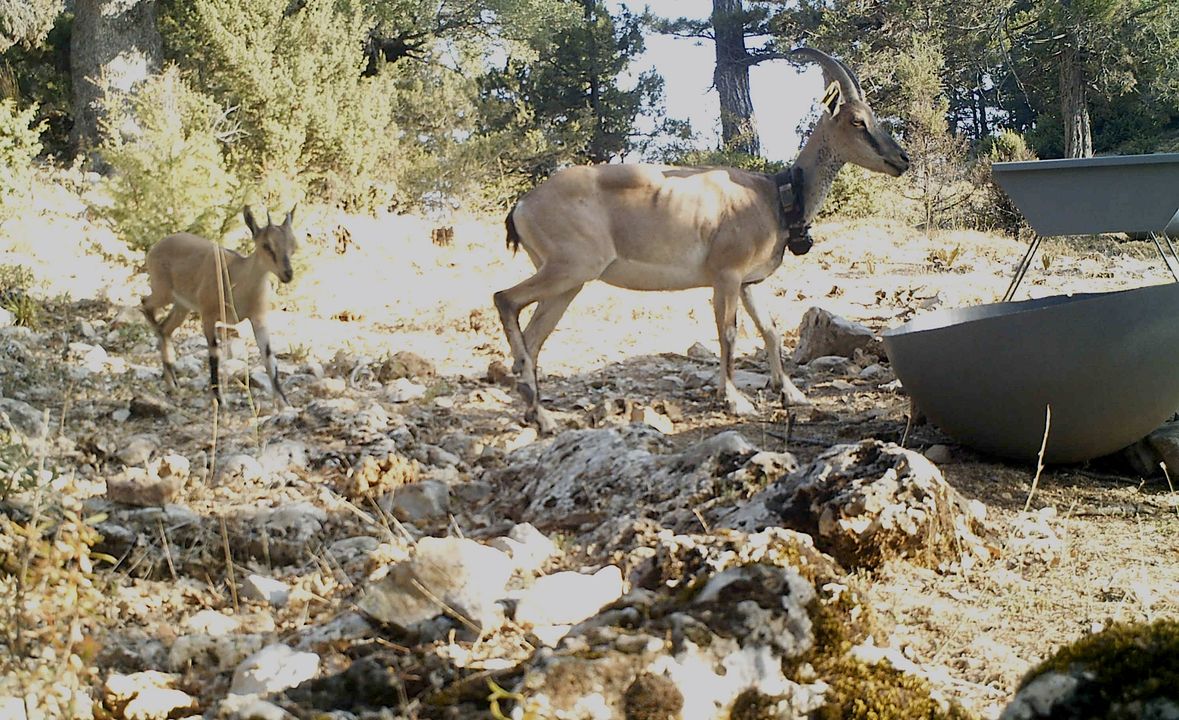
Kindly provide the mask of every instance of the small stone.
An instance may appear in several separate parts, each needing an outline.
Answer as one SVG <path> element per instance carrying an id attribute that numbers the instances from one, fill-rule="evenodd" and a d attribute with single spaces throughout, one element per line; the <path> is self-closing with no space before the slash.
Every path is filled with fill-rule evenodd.
<path id="1" fill-rule="evenodd" d="M 822 356 L 836 355 L 852 359 L 857 349 L 870 350 L 876 342 L 874 331 L 860 324 L 850 321 L 822 308 L 812 307 L 804 315 L 799 327 L 799 341 L 793 354 L 794 362 L 801 364 L 806 364 Z"/>
<path id="2" fill-rule="evenodd" d="M 130 438 L 117 453 L 117 457 L 125 466 L 144 466 L 159 446 L 159 440 L 153 435 L 135 435 Z"/>
<path id="3" fill-rule="evenodd" d="M 493 384 L 508 387 L 513 387 L 515 383 L 515 379 L 514 375 L 508 367 L 502 361 L 494 360 L 489 365 L 486 375 L 486 379 Z"/>
<path id="4" fill-rule="evenodd" d="M 382 508 L 403 522 L 415 523 L 448 517 L 449 509 L 449 487 L 444 483 L 433 480 L 425 480 L 398 488 L 381 498 L 379 502 Z"/>
<path id="5" fill-rule="evenodd" d="M 225 458 L 218 473 L 218 482 L 222 484 L 239 481 L 248 483 L 258 481 L 265 477 L 265 470 L 258 460 L 246 454 L 236 453 Z"/>
<path id="6" fill-rule="evenodd" d="M 851 360 L 842 356 L 830 355 L 815 358 L 807 364 L 807 368 L 812 372 L 817 372 L 835 375 L 848 375 L 852 374 L 854 366 Z"/>
<path id="7" fill-rule="evenodd" d="M 639 423 L 647 425 L 665 434 L 673 434 L 675 430 L 674 424 L 670 418 L 663 414 L 649 407 L 641 406 L 632 406 L 630 417 L 631 423 Z"/>
<path id="8" fill-rule="evenodd" d="M 387 400 L 394 403 L 404 403 L 419 399 L 425 396 L 427 390 L 425 386 L 406 378 L 399 378 L 394 380 L 386 385 L 384 395 Z"/>
<path id="9" fill-rule="evenodd" d="M 409 351 L 399 351 L 381 362 L 376 369 L 376 376 L 378 381 L 384 384 L 400 378 L 430 378 L 436 376 L 436 369 L 433 363 L 417 354 Z"/>
<path id="10" fill-rule="evenodd" d="M 278 692 L 295 686 L 316 676 L 319 670 L 320 658 L 314 653 L 296 651 L 283 644 L 272 644 L 260 650 L 244 660 L 235 670 L 229 693 L 238 695 L 255 694 L 261 695 Z"/>
<path id="11" fill-rule="evenodd" d="M 490 545 L 507 553 L 519 569 L 526 572 L 533 572 L 539 569 L 551 558 L 558 555 L 560 551 L 554 542 L 530 523 L 521 523 L 514 526 L 505 537 L 496 538 L 490 541 Z"/>
<path id="12" fill-rule="evenodd" d="M 240 625 L 240 621 L 235 617 L 229 616 L 216 610 L 206 609 L 189 616 L 182 624 L 183 628 L 192 633 L 198 633 L 213 636 L 224 636 L 236 631 Z"/>
<path id="13" fill-rule="evenodd" d="M 953 456 L 952 452 L 948 446 L 941 444 L 935 444 L 926 449 L 923 454 L 930 461 L 940 465 L 952 462 Z"/>
<path id="14" fill-rule="evenodd" d="M 458 465 L 462 462 L 460 457 L 449 451 L 435 445 L 425 445 L 428 464 L 440 467 L 453 467 Z"/>
<path id="15" fill-rule="evenodd" d="M 303 442 L 292 440 L 283 440 L 278 442 L 268 444 L 261 452 L 258 459 L 264 473 L 276 473 L 307 469 L 310 464 L 307 447 Z"/>
<path id="16" fill-rule="evenodd" d="M 705 362 L 714 362 L 719 359 L 715 352 L 700 342 L 696 342 L 686 350 L 686 356 L 694 360 Z"/>
<path id="17" fill-rule="evenodd" d="M 331 376 L 322 378 L 308 385 L 308 390 L 312 396 L 322 398 L 330 398 L 342 396 L 346 390 L 346 382 L 343 378 Z"/>
<path id="18" fill-rule="evenodd" d="M 126 408 L 120 408 L 111 412 L 111 419 L 118 423 L 125 423 L 131 416 L 131 411 Z"/>
<path id="19" fill-rule="evenodd" d="M 178 637 L 173 643 L 168 655 L 168 665 L 174 672 L 185 672 L 191 668 L 199 668 L 203 671 L 212 670 L 219 672 L 226 672 L 240 664 L 243 660 L 263 646 L 263 636 L 256 634 L 237 634 L 218 636 L 195 634 Z"/>
<path id="20" fill-rule="evenodd" d="M 136 469 L 131 469 L 127 473 L 106 478 L 107 498 L 113 502 L 141 507 L 162 506 L 175 500 L 183 486 L 182 478 L 175 476 L 164 478 Z"/>
<path id="21" fill-rule="evenodd" d="M 119 716 L 125 720 L 164 720 L 168 718 L 183 716 L 195 711 L 198 706 L 197 701 L 187 694 L 172 687 L 176 680 L 175 676 L 155 671 L 148 671 L 125 675 L 115 673 L 109 676 L 103 686 L 105 703 L 108 707 L 119 711 Z"/>
<path id="22" fill-rule="evenodd" d="M 284 607 L 288 601 L 290 594 L 290 587 L 283 582 L 264 576 L 256 574 L 250 574 L 244 579 L 241 589 L 242 595 L 248 598 L 265 602 L 274 607 Z"/>
<path id="23" fill-rule="evenodd" d="M 623 582 L 621 572 L 617 566 L 609 565 L 591 575 L 572 572 L 561 572 L 539 578 L 521 597 L 516 607 L 515 620 L 519 623 L 530 626 L 547 625 L 570 625 L 578 623 L 594 615 L 603 607 L 621 597 L 623 590 Z"/>
<path id="24" fill-rule="evenodd" d="M 426 537 L 419 541 L 412 559 L 395 565 L 385 577 L 366 586 L 357 604 L 360 609 L 378 620 L 415 632 L 425 629 L 429 621 L 450 609 L 460 614 L 484 633 L 502 624 L 502 612 L 497 602 L 504 597 L 506 585 L 513 571 L 512 561 L 500 551 L 468 539 Z"/>
<path id="25" fill-rule="evenodd" d="M 255 367 L 250 370 L 249 377 L 249 383 L 251 388 L 266 393 L 273 393 L 273 384 L 266 370 L 260 367 Z"/>
<path id="26" fill-rule="evenodd" d="M 0 397 L 0 427 L 9 427 L 15 430 L 25 437 L 32 439 L 40 438 L 45 430 L 45 414 L 27 403 L 17 399 Z"/>
<path id="27" fill-rule="evenodd" d="M 888 382 L 894 379 L 892 371 L 878 363 L 873 363 L 862 369 L 858 375 L 859 379 L 869 382 L 878 383 Z"/>
<path id="28" fill-rule="evenodd" d="M 138 394 L 130 402 L 128 408 L 131 416 L 142 418 L 159 418 L 166 417 L 173 409 L 172 405 L 166 399 L 150 394 Z"/>

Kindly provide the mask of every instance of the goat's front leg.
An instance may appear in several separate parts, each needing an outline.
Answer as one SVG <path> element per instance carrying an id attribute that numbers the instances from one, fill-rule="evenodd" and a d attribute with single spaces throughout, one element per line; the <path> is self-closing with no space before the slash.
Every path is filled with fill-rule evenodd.
<path id="1" fill-rule="evenodd" d="M 535 359 L 529 351 L 520 326 L 519 317 L 520 311 L 527 303 L 516 300 L 514 295 L 527 291 L 528 283 L 535 280 L 536 276 L 517 286 L 494 294 L 493 299 L 501 320 L 513 357 L 513 371 L 517 379 L 517 389 L 526 404 L 525 420 L 536 424 L 540 434 L 551 434 L 558 430 L 556 420 L 541 406 Z"/>
<path id="2" fill-rule="evenodd" d="M 210 376 L 210 390 L 215 401 L 221 406 L 226 405 L 220 382 L 220 347 L 217 335 L 216 318 L 202 316 L 202 325 L 208 348 Z"/>
<path id="3" fill-rule="evenodd" d="M 278 373 L 277 360 L 271 345 L 267 326 L 261 318 L 251 318 L 251 324 L 259 351 L 272 385 L 272 393 L 277 404 L 284 407 L 290 405 L 281 387 Z"/>
<path id="4" fill-rule="evenodd" d="M 733 354 L 737 331 L 736 317 L 740 280 L 735 277 L 727 277 L 715 283 L 713 302 L 720 348 L 720 376 L 718 380 L 718 393 L 730 414 L 741 416 L 748 416 L 756 413 L 756 408 L 736 387 L 733 381 L 735 359 Z"/>
<path id="5" fill-rule="evenodd" d="M 751 284 L 744 284 L 741 288 L 741 297 L 743 305 L 764 341 L 771 372 L 771 387 L 779 392 L 784 406 L 804 406 L 810 404 L 809 400 L 790 380 L 784 369 L 781 348 L 781 337 L 772 316 L 763 316 L 761 312 Z"/>

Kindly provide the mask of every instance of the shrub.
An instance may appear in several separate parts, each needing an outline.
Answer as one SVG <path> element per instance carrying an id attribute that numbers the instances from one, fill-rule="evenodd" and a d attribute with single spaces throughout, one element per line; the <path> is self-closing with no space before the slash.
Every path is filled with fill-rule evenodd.
<path id="1" fill-rule="evenodd" d="M 33 161 L 41 150 L 40 138 L 41 126 L 34 123 L 37 107 L 29 107 L 22 111 L 12 99 L 0 100 L 0 221 L 20 211 L 31 192 L 33 177 Z"/>
<path id="2" fill-rule="evenodd" d="M 389 74 L 363 75 L 367 60 L 364 49 L 373 23 L 362 4 L 321 0 L 293 3 L 286 0 L 260 0 L 244 3 L 234 0 L 197 0 L 167 3 L 164 21 L 165 38 L 177 62 L 192 70 L 212 95 L 235 109 L 234 117 L 242 132 L 228 154 L 242 176 L 263 178 L 277 175 L 300 180 L 317 197 L 363 210 L 388 205 L 399 134 L 392 121 L 395 92 Z"/>
<path id="3" fill-rule="evenodd" d="M 1016 237 L 1028 227 L 1022 214 L 1002 189 L 995 183 L 992 173 L 992 165 L 997 162 L 1027 161 L 1036 159 L 1036 155 L 1020 133 L 1010 130 L 1005 130 L 986 139 L 979 149 L 978 159 L 973 168 L 972 181 L 979 190 L 977 203 L 974 208 L 972 225 L 982 230 L 1004 232 Z"/>
<path id="4" fill-rule="evenodd" d="M 235 183 L 224 164 L 220 136 L 227 130 L 225 120 L 213 101 L 188 85 L 176 67 L 171 67 L 140 85 L 133 97 L 109 101 L 107 111 L 111 128 L 99 152 L 113 170 L 106 183 L 110 204 L 95 208 L 112 223 L 117 235 L 132 248 L 145 251 L 162 236 L 179 231 L 190 231 L 216 240 L 222 238 L 229 219 L 237 214 Z"/>
<path id="5" fill-rule="evenodd" d="M 26 266 L 6 264 L 0 266 L 0 307 L 12 314 L 14 325 L 32 328 L 37 326 L 41 305 L 28 293 L 34 283 L 34 276 Z"/>

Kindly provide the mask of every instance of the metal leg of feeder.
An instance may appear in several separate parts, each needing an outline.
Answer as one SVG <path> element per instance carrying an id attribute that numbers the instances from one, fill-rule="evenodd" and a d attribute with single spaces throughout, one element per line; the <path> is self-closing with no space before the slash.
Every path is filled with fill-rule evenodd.
<path id="1" fill-rule="evenodd" d="M 1152 232 L 1150 235 L 1166 266 L 1178 283 L 1179 281 L 1179 274 L 1172 262 L 1172 257 L 1179 261 L 1179 256 L 1174 245 L 1171 241 L 1169 236 L 1164 232 L 1163 237 L 1171 254 L 1170 258 L 1165 252 L 1159 240 L 1159 235 Z"/>
<path id="2" fill-rule="evenodd" d="M 1002 299 L 1003 302 L 1008 302 L 1012 300 L 1018 288 L 1031 265 L 1034 256 L 1039 247 L 1043 237 L 1037 233 L 1029 245 L 1029 247 L 1018 266 L 1014 275 Z"/>

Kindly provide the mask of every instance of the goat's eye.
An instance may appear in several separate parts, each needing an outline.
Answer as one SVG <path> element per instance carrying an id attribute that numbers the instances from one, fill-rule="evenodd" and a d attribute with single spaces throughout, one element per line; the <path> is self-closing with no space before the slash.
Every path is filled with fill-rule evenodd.
<path id="1" fill-rule="evenodd" d="M 866 121 L 862 118 L 856 117 L 851 120 L 851 124 L 855 127 L 860 128 L 866 128 Z"/>

